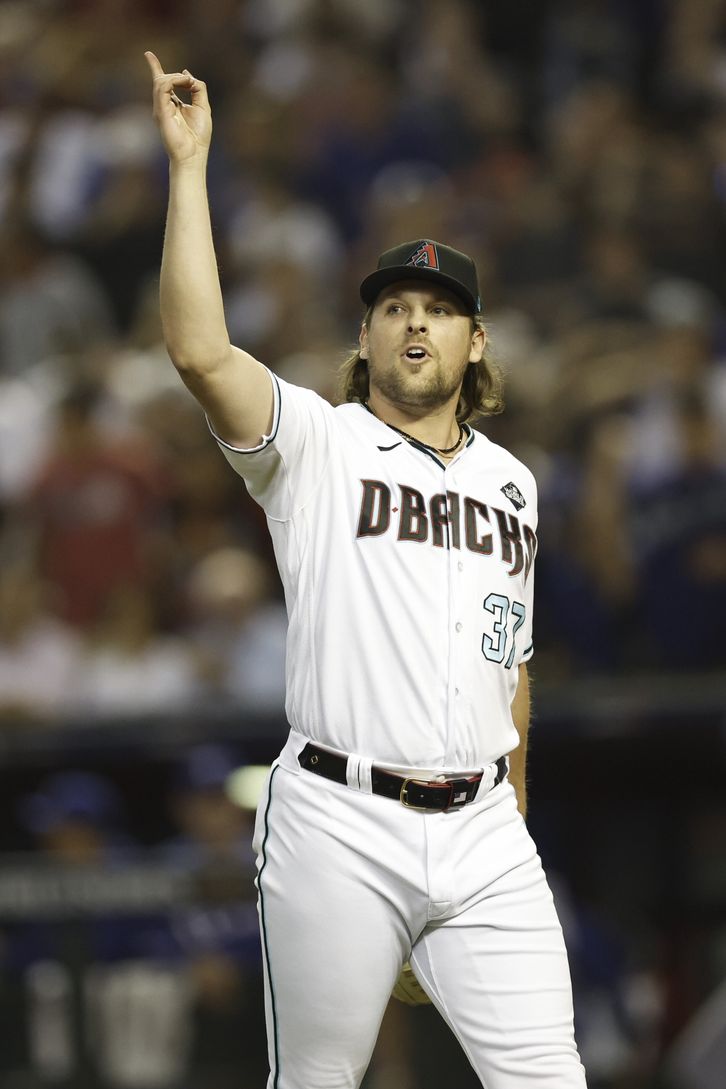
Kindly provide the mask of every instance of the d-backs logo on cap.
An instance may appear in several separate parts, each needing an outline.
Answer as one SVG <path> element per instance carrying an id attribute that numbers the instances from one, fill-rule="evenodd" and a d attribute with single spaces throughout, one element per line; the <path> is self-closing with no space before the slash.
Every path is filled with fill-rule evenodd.
<path id="1" fill-rule="evenodd" d="M 428 267 L 434 269 L 439 269 L 439 265 L 438 256 L 435 244 L 428 241 L 424 241 L 419 246 L 404 263 L 408 265 Z"/>

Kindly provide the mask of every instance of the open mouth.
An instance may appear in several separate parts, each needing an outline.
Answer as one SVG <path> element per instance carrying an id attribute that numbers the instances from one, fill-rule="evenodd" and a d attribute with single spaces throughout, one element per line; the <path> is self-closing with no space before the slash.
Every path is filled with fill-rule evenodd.
<path id="1" fill-rule="evenodd" d="M 405 357 L 413 361 L 421 361 L 428 357 L 429 353 L 422 347 L 414 346 L 407 349 L 404 353 Z"/>

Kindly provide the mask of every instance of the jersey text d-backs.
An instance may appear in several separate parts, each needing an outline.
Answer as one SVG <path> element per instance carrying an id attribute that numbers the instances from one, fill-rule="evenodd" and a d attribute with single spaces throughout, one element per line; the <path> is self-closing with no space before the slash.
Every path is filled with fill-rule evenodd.
<path id="1" fill-rule="evenodd" d="M 533 476 L 520 461 L 473 430 L 462 450 L 448 465 L 422 446 L 409 442 L 358 403 L 333 407 L 316 394 L 272 377 L 275 400 L 272 433 L 255 450 L 239 451 L 218 439 L 223 452 L 266 513 L 286 598 L 289 623 L 287 658 L 287 718 L 296 731 L 322 744 L 393 765 L 457 771 L 487 765 L 519 743 L 510 708 L 517 684 L 519 665 L 531 656 L 533 565 L 536 549 L 536 488 Z"/>

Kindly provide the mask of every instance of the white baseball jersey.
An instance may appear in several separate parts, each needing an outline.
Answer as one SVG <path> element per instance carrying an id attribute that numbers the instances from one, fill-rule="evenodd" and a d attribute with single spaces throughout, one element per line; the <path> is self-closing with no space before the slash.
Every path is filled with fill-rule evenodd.
<path id="1" fill-rule="evenodd" d="M 254 450 L 239 450 L 217 439 L 224 453 L 266 513 L 285 594 L 289 620 L 286 712 L 292 728 L 310 739 L 343 752 L 354 752 L 388 765 L 457 772 L 487 765 L 519 744 L 510 709 L 518 679 L 518 666 L 531 656 L 533 565 L 536 548 L 536 486 L 531 472 L 507 451 L 471 429 L 464 447 L 448 465 L 423 446 L 408 441 L 359 403 L 334 407 L 313 392 L 272 377 L 275 403 L 272 430 Z"/>

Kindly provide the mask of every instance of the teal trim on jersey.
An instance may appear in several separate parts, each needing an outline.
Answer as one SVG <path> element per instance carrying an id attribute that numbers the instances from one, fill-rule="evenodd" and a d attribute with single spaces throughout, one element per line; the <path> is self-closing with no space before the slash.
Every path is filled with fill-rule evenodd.
<path id="1" fill-rule="evenodd" d="M 439 467 L 445 469 L 448 467 L 448 463 L 440 459 L 432 449 L 421 443 L 414 438 L 395 426 L 380 419 L 370 407 L 367 401 L 363 402 L 359 402 L 373 417 L 391 429 L 405 438 L 409 446 L 410 446 L 431 458 Z M 468 448 L 474 440 L 475 432 L 468 424 L 462 424 L 462 433 L 468 433 L 468 438 L 462 449 Z"/>
<path id="2" fill-rule="evenodd" d="M 272 789 L 274 777 L 279 769 L 279 765 L 273 769 L 270 779 L 268 799 L 264 817 L 264 836 L 261 851 L 263 861 L 259 873 L 257 881 L 260 905 L 260 919 L 262 935 L 262 944 L 270 990 L 273 1033 L 273 1044 L 275 1067 L 273 1089 L 277 1089 L 279 1080 L 279 1049 L 278 1024 L 275 999 L 269 953 L 265 915 L 264 895 L 262 885 L 262 877 L 267 864 L 266 846 L 269 835 L 269 815 L 272 798 Z"/>
<path id="3" fill-rule="evenodd" d="M 419 444 L 418 442 L 409 440 L 409 445 L 429 457 L 440 467 L 446 469 L 446 462 L 443 461 L 432 452 L 425 447 Z"/>
<path id="4" fill-rule="evenodd" d="M 434 452 L 430 450 L 424 445 L 414 440 L 409 439 L 409 445 L 426 454 L 434 460 L 436 464 L 442 468 L 446 469 L 450 463 L 441 460 Z M 474 440 L 474 432 L 467 423 L 461 426 L 464 434 L 468 429 L 469 435 L 462 449 L 468 448 Z"/>

